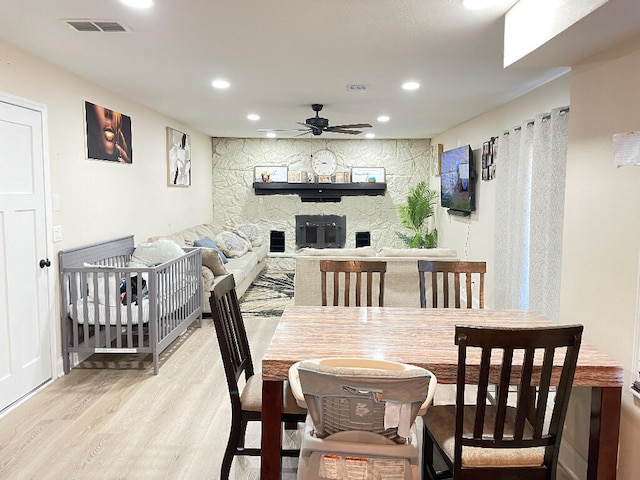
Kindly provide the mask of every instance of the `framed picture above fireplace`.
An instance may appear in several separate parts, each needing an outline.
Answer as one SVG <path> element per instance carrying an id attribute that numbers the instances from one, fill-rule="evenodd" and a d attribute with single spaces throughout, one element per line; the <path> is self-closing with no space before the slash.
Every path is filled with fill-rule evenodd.
<path id="1" fill-rule="evenodd" d="M 271 183 L 272 182 L 288 182 L 288 166 L 271 166 L 256 166 L 254 169 L 254 181 L 257 182 Z"/>
<path id="2" fill-rule="evenodd" d="M 351 181 L 357 183 L 363 182 L 370 183 L 386 183 L 385 168 L 383 167 L 352 167 L 351 172 Z"/>

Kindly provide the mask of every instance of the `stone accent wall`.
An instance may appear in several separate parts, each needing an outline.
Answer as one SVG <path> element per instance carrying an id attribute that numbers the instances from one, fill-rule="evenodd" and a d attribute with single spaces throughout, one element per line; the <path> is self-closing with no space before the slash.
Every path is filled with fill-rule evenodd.
<path id="1" fill-rule="evenodd" d="M 347 248 L 355 248 L 355 231 L 371 231 L 371 245 L 378 250 L 383 247 L 403 247 L 403 243 L 396 235 L 396 230 L 408 233 L 400 224 L 397 213 L 397 206 L 406 202 L 409 187 L 428 177 L 434 169 L 429 140 L 331 140 L 309 139 L 257 139 L 213 138 L 213 186 L 214 222 L 224 225 L 247 223 L 256 223 L 262 228 L 267 239 L 271 230 L 285 231 L 287 253 L 295 253 L 295 214 L 313 215 L 330 214 L 347 215 Z M 255 196 L 252 186 L 255 166 L 286 165 L 291 171 L 311 171 L 311 154 L 325 148 L 332 150 L 338 156 L 338 171 L 349 171 L 352 166 L 384 167 L 386 172 L 387 190 L 385 196 L 363 196 L 343 197 L 341 203 L 302 203 L 298 195 L 279 195 Z"/>

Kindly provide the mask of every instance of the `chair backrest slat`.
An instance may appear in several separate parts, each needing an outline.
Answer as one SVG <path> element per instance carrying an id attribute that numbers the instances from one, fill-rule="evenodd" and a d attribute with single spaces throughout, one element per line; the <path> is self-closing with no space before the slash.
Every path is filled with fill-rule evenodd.
<path id="1" fill-rule="evenodd" d="M 465 303 L 467 308 L 473 308 L 473 301 L 474 283 L 478 285 L 477 289 L 478 303 L 479 308 L 484 308 L 484 276 L 486 272 L 486 262 L 466 261 L 440 261 L 418 260 L 418 268 L 420 287 L 420 299 L 422 308 L 427 308 L 427 291 L 428 283 L 426 279 L 426 273 L 431 273 L 431 303 L 430 307 L 435 308 L 441 307 L 449 308 L 451 303 L 455 308 L 461 308 L 461 303 L 462 284 L 465 288 Z M 442 296 L 439 300 L 440 282 L 442 286 Z M 450 299 L 453 294 L 453 301 Z"/>
<path id="2" fill-rule="evenodd" d="M 363 301 L 362 297 L 363 283 L 366 283 L 366 306 L 373 306 L 376 278 L 378 279 L 378 299 L 377 306 L 384 306 L 384 279 L 386 271 L 386 261 L 358 261 L 320 260 L 320 266 L 322 287 L 322 306 L 328 305 L 327 290 L 327 273 L 333 272 L 333 299 L 331 303 L 334 307 L 340 305 L 340 298 L 342 297 L 344 306 L 350 306 L 353 292 L 356 306 L 362 306 Z M 355 274 L 355 292 L 351 288 L 351 273 Z M 340 288 L 341 278 L 343 282 L 342 291 Z"/>
<path id="3" fill-rule="evenodd" d="M 237 401 L 239 406 L 238 381 L 243 373 L 246 380 L 254 374 L 254 370 L 249 343 L 235 288 L 235 283 L 233 275 L 228 275 L 217 283 L 211 295 L 210 300 L 213 322 L 215 327 L 228 385 L 233 403 Z"/>
<path id="4" fill-rule="evenodd" d="M 537 328 L 496 328 L 457 325 L 455 341 L 458 345 L 459 359 L 457 380 L 454 473 L 462 468 L 461 460 L 463 447 L 470 446 L 484 448 L 514 448 L 545 447 L 545 462 L 554 479 L 561 437 L 580 346 L 583 327 L 578 325 Z M 465 389 L 469 384 L 477 386 L 476 402 L 472 411 L 465 407 Z M 488 384 L 498 382 L 498 392 L 495 405 L 487 405 L 486 390 Z M 469 368 L 467 359 L 478 357 L 467 352 L 481 350 L 479 369 Z M 472 435 L 464 433 L 465 415 L 474 412 Z M 554 387 L 555 395 L 550 393 Z"/>

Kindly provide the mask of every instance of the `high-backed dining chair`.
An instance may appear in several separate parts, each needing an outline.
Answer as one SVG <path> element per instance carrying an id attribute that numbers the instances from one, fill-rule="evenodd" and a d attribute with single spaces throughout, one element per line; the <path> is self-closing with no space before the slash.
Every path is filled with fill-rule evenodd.
<path id="1" fill-rule="evenodd" d="M 296 400 L 307 408 L 309 412 L 301 443 L 301 452 L 298 464 L 298 480 L 316 480 L 324 478 L 366 478 L 383 478 L 420 480 L 421 432 L 422 421 L 416 424 L 416 418 L 424 413 L 431 403 L 437 384 L 437 378 L 426 369 L 407 364 L 367 358 L 324 358 L 303 361 L 293 365 L 289 371 L 289 382 Z"/>
<path id="2" fill-rule="evenodd" d="M 332 273 L 333 285 L 333 306 L 339 306 L 341 297 L 343 306 L 349 306 L 353 295 L 355 295 L 355 306 L 362 306 L 363 276 L 366 287 L 366 306 L 373 306 L 374 291 L 378 293 L 377 306 L 384 307 L 384 284 L 386 269 L 386 261 L 355 261 L 321 260 L 320 265 L 322 289 L 322 306 L 328 305 L 327 298 L 327 273 Z M 355 274 L 355 289 L 351 289 L 352 274 Z M 377 284 L 374 277 L 378 278 Z"/>
<path id="3" fill-rule="evenodd" d="M 228 478 L 234 455 L 260 456 L 261 448 L 244 448 L 245 434 L 248 421 L 260 422 L 262 406 L 262 376 L 255 373 L 249 344 L 244 323 L 239 306 L 233 275 L 227 275 L 215 286 L 210 297 L 211 310 L 222 358 L 231 401 L 232 420 L 230 433 L 221 468 L 221 478 Z M 290 424 L 305 422 L 306 410 L 298 406 L 286 381 L 284 387 L 281 421 Z M 281 456 L 298 457 L 299 450 L 281 450 Z M 244 373 L 245 380 L 244 388 L 240 389 L 238 383 Z"/>
<path id="4" fill-rule="evenodd" d="M 439 405 L 430 407 L 425 416 L 424 468 L 430 479 L 452 477 L 458 480 L 471 479 L 478 480 L 525 479 L 555 480 L 562 432 L 579 351 L 583 327 L 578 325 L 537 328 L 495 328 L 457 325 L 454 339 L 458 347 L 457 393 L 455 405 Z M 449 472 L 437 472 L 433 465 L 434 447 L 438 450 L 448 467 Z M 500 384 L 495 405 L 487 403 L 486 395 L 489 382 Z M 465 390 L 471 385 L 476 386 L 475 403 L 465 404 Z"/>
<path id="5" fill-rule="evenodd" d="M 418 267 L 420 287 L 420 299 L 422 308 L 427 308 L 427 285 L 428 273 L 430 273 L 431 296 L 432 300 L 430 306 L 434 308 L 440 307 L 449 308 L 451 296 L 453 296 L 453 307 L 461 309 L 461 285 L 465 285 L 465 308 L 473 308 L 473 284 L 478 280 L 478 308 L 484 308 L 484 276 L 486 272 L 486 262 L 472 261 L 438 261 L 418 260 Z M 442 297 L 438 298 L 440 286 L 442 284 Z M 461 275 L 463 279 L 463 283 L 461 283 Z"/>

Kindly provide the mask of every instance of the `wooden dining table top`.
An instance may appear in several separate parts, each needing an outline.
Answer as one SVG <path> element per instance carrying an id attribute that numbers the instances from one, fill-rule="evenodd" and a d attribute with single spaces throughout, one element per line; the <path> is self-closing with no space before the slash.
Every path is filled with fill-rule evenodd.
<path id="1" fill-rule="evenodd" d="M 337 307 L 289 306 L 285 310 L 264 357 L 262 361 L 262 380 L 281 381 L 286 380 L 290 366 L 301 359 L 328 357 L 367 357 L 414 364 L 432 371 L 437 377 L 439 383 L 456 383 L 458 349 L 454 342 L 455 326 L 459 324 L 485 326 L 514 327 L 539 327 L 556 325 L 535 311 L 480 309 L 430 309 L 394 307 Z M 573 386 L 619 387 L 623 385 L 624 369 L 617 361 L 583 340 L 580 350 Z"/>

